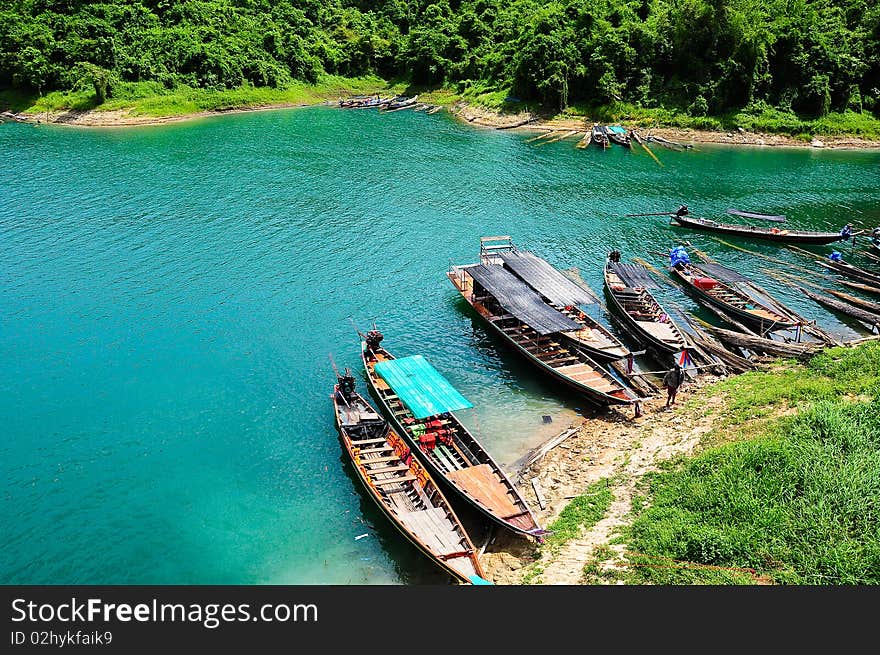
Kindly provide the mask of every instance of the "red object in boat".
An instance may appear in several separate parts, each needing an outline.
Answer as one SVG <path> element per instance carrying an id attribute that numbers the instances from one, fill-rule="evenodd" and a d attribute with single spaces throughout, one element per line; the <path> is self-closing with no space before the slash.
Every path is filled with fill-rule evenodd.
<path id="1" fill-rule="evenodd" d="M 717 286 L 717 281 L 711 278 L 705 277 L 694 277 L 693 280 L 693 284 L 698 288 L 704 290 L 710 290 Z"/>

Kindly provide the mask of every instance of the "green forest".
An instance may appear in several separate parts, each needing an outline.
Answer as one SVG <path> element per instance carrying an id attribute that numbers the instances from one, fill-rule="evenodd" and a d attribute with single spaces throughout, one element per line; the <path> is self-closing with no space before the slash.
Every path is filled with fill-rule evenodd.
<path id="1" fill-rule="evenodd" d="M 515 102 L 533 102 L 555 111 L 571 105 L 598 107 L 620 102 L 638 108 L 674 108 L 689 117 L 721 116 L 741 109 L 817 118 L 836 112 L 880 114 L 880 4 L 872 0 L 595 0 L 540 2 L 535 0 L 440 0 L 300 0 L 5 0 L 0 11 L 0 87 L 41 95 L 54 90 L 92 89 L 98 104 L 131 84 L 148 84 L 155 94 L 182 87 L 219 90 L 252 87 L 284 88 L 294 83 L 317 83 L 325 75 L 352 77 L 371 75 L 424 88 L 443 88 Z"/>

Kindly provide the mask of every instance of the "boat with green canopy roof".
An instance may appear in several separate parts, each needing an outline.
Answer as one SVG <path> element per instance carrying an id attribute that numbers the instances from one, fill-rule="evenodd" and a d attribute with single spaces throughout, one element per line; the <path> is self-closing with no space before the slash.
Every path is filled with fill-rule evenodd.
<path id="1" fill-rule="evenodd" d="M 362 357 L 371 392 L 389 421 L 406 440 L 413 451 L 435 476 L 444 479 L 457 494 L 487 518 L 517 533 L 534 537 L 540 541 L 547 532 L 540 525 L 518 489 L 472 433 L 466 428 L 453 412 L 473 406 L 421 355 L 396 359 L 381 344 L 384 335 L 374 329 L 361 336 Z"/>

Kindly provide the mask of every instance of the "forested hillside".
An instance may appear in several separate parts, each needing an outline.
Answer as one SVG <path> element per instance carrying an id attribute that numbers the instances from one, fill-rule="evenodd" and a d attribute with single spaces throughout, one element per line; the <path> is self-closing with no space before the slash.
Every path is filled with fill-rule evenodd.
<path id="1" fill-rule="evenodd" d="M 109 98 L 120 83 L 150 81 L 169 89 L 179 85 L 219 89 L 243 85 L 281 87 L 295 80 L 316 81 L 322 73 L 355 76 L 371 73 L 423 85 L 490 88 L 558 108 L 574 102 L 601 104 L 617 99 L 642 106 L 678 106 L 692 115 L 718 114 L 748 105 L 769 105 L 817 117 L 832 111 L 880 109 L 880 6 L 875 0 L 597 0 L 542 2 L 531 0 L 423 1 L 415 0 L 123 0 L 95 2 L 84 0 L 4 0 L 0 14 L 0 86 L 44 92 L 86 85 Z"/>

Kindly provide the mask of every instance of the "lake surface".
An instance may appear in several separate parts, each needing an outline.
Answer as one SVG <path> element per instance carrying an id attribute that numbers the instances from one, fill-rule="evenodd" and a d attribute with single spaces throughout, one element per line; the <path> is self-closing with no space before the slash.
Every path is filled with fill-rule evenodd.
<path id="1" fill-rule="evenodd" d="M 389 526 L 360 490 L 342 456 L 329 399 L 334 379 L 330 358 L 361 375 L 356 330 L 376 321 L 392 353 L 425 355 L 476 407 L 459 414 L 497 459 L 508 467 L 530 448 L 564 428 L 585 409 L 578 398 L 537 376 L 484 330 L 444 276 L 448 266 L 477 260 L 480 236 L 505 234 L 600 290 L 603 259 L 611 248 L 664 265 L 650 250 L 666 251 L 682 238 L 757 279 L 800 311 L 847 338 L 866 334 L 761 273 L 770 264 L 691 231 L 670 227 L 665 217 L 626 218 L 623 214 L 671 210 L 686 202 L 697 215 L 719 218 L 728 207 L 788 215 L 790 227 L 837 230 L 848 220 L 869 228 L 880 224 L 880 152 L 711 147 L 680 153 L 654 148 L 663 168 L 642 152 L 576 150 L 572 141 L 536 146 L 522 133 L 475 129 L 443 115 L 313 108 L 234 115 L 147 128 L 74 129 L 57 126 L 0 125 L 0 245 L 0 475 L 0 583 L 63 584 L 442 583 L 446 581 Z M 809 260 L 777 246 L 738 243 L 809 268 Z M 694 303 L 669 286 L 659 294 L 692 309 Z"/>

